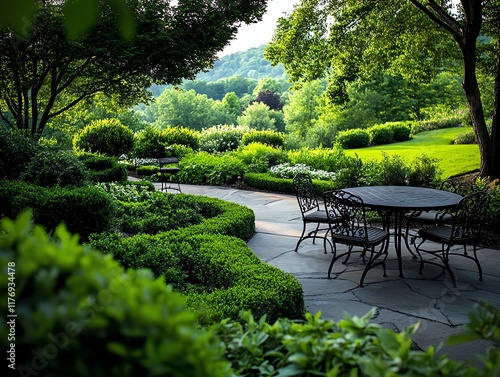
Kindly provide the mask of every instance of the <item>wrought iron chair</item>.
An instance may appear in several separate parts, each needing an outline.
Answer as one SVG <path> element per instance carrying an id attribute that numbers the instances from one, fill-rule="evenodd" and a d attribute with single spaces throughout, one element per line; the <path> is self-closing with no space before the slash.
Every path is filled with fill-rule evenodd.
<path id="1" fill-rule="evenodd" d="M 410 231 L 411 227 L 417 228 L 428 227 L 433 227 L 437 225 L 448 224 L 452 221 L 452 217 L 451 213 L 444 211 L 417 211 L 405 214 L 405 230 L 404 234 L 405 242 L 407 248 L 415 259 L 416 255 L 413 252 L 410 245 L 414 244 L 418 234 Z M 442 182 L 438 189 L 456 193 L 462 196 L 469 194 L 478 190 L 477 186 L 473 183 L 466 181 L 451 178 Z"/>
<path id="2" fill-rule="evenodd" d="M 178 180 L 175 178 L 180 169 L 177 165 L 179 161 L 177 157 L 166 157 L 158 159 L 160 180 L 161 180 L 161 186 L 160 190 L 168 191 L 168 189 L 178 190 L 176 191 L 182 192 Z M 172 184 L 176 184 L 177 188 L 172 186 Z"/>
<path id="3" fill-rule="evenodd" d="M 477 266 L 479 275 L 479 280 L 482 280 L 482 269 L 479 261 L 477 257 L 477 245 L 482 227 L 486 219 L 489 202 L 489 194 L 483 191 L 478 191 L 463 198 L 455 209 L 449 212 L 452 220 L 449 224 L 443 224 L 430 228 L 422 228 L 418 230 L 418 234 L 423 240 L 415 247 L 420 260 L 420 275 L 426 262 L 443 268 L 443 272 L 446 269 L 452 279 L 454 287 L 456 287 L 456 280 L 449 263 L 449 259 L 450 255 L 462 256 L 474 260 Z M 432 241 L 441 244 L 441 249 L 423 249 L 425 241 Z M 424 259 L 422 256 L 423 253 L 433 254 L 440 261 L 436 262 L 435 259 Z M 472 254 L 467 252 L 467 245 L 472 246 Z M 458 244 L 464 248 L 456 249 L 451 249 Z"/>
<path id="4" fill-rule="evenodd" d="M 328 270 L 328 278 L 330 278 L 332 267 L 337 260 L 346 255 L 346 259 L 341 263 L 346 264 L 353 252 L 353 247 L 360 247 L 361 256 L 366 264 L 360 280 L 359 286 L 362 287 L 366 275 L 369 270 L 381 264 L 383 266 L 384 278 L 386 275 L 385 261 L 388 253 L 389 237 L 389 232 L 381 228 L 369 226 L 366 219 L 366 213 L 365 206 L 362 199 L 357 196 L 341 190 L 326 191 L 323 196 L 324 200 L 325 208 L 329 218 L 334 220 L 330 222 L 330 233 L 333 244 L 343 244 L 347 246 L 347 251 L 339 254 L 335 251 Z M 368 255 L 368 262 L 364 259 Z"/>
<path id="5" fill-rule="evenodd" d="M 303 173 L 298 173 L 293 179 L 293 183 L 299 207 L 302 215 L 303 227 L 302 233 L 296 245 L 295 249 L 296 253 L 300 244 L 304 239 L 312 238 L 314 243 L 317 238 L 322 238 L 326 242 L 330 242 L 327 237 L 327 235 L 318 235 L 318 232 L 323 231 L 327 232 L 329 229 L 329 220 L 325 211 L 325 210 L 320 209 L 318 198 L 315 192 L 311 177 L 307 174 Z M 309 224 L 313 224 L 314 228 L 306 234 L 307 229 Z M 326 245 L 325 247 L 325 254 L 326 252 Z"/>

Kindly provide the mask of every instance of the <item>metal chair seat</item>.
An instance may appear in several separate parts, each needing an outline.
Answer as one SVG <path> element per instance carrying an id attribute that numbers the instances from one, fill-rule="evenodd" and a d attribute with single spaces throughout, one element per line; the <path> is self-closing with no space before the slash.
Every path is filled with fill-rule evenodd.
<path id="1" fill-rule="evenodd" d="M 177 164 L 179 161 L 177 157 L 164 157 L 164 158 L 158 158 L 160 181 L 161 179 L 161 186 L 160 190 L 168 191 L 168 189 L 172 189 L 182 193 L 178 180 L 176 179 L 176 175 L 181 169 L 177 166 L 172 166 L 173 164 Z M 178 185 L 177 187 L 173 187 L 172 184 Z"/>
<path id="2" fill-rule="evenodd" d="M 307 213 L 305 213 L 302 220 L 309 222 L 321 223 L 328 224 L 329 220 L 327 214 L 325 210 L 318 210 Z"/>
<path id="3" fill-rule="evenodd" d="M 475 235 L 467 234 L 458 229 L 454 235 L 452 226 L 448 225 L 443 225 L 432 228 L 423 228 L 418 231 L 420 237 L 424 238 L 430 241 L 441 243 L 448 243 L 452 242 L 456 245 L 461 245 L 470 243 L 475 240 Z"/>
<path id="4" fill-rule="evenodd" d="M 367 227 L 366 234 L 362 234 L 366 232 L 363 227 L 356 227 L 354 231 L 350 231 L 347 233 L 337 233 L 333 230 L 332 238 L 336 243 L 345 244 L 362 247 L 369 247 L 380 244 L 382 242 L 388 237 L 389 233 L 381 228 L 371 227 Z"/>
<path id="5" fill-rule="evenodd" d="M 482 269 L 477 254 L 477 244 L 479 240 L 482 227 L 486 219 L 489 203 L 489 195 L 485 192 L 479 191 L 462 198 L 455 209 L 450 213 L 452 220 L 449 224 L 432 227 L 422 228 L 418 230 L 418 236 L 423 240 L 414 246 L 420 259 L 420 269 L 419 273 L 421 274 L 425 263 L 431 264 L 441 267 L 448 272 L 452 280 L 454 288 L 456 285 L 456 279 L 449 263 L 449 257 L 453 255 L 460 256 L 473 260 L 476 264 L 479 275 L 479 280 L 482 280 Z M 441 248 L 432 247 L 425 242 L 430 241 L 440 244 Z M 438 258 L 430 259 L 426 259 L 422 257 L 426 253 Z M 467 246 L 472 246 L 472 253 L 467 252 Z M 464 248 L 454 249 L 451 248 L 456 245 L 460 245 Z"/>
<path id="6" fill-rule="evenodd" d="M 353 252 L 353 247 L 360 247 L 360 252 L 364 262 L 367 255 L 368 260 L 361 276 L 359 286 L 363 286 L 364 279 L 368 271 L 381 264 L 383 268 L 383 276 L 386 277 L 386 272 L 385 261 L 387 257 L 390 233 L 385 229 L 369 226 L 366 219 L 366 210 L 362 198 L 342 190 L 326 191 L 323 196 L 324 200 L 325 208 L 330 220 L 330 229 L 329 233 L 334 245 L 339 244 L 347 245 L 347 251 L 339 254 L 338 255 L 335 247 L 333 257 L 328 270 L 328 279 L 331 275 L 331 271 L 336 260 L 346 256 L 345 260 L 341 263 L 346 264 Z"/>

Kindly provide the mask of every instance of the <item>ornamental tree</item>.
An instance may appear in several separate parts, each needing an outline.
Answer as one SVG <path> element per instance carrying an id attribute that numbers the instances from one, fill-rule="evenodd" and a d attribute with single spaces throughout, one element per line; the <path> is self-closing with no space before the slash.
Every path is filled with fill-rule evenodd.
<path id="1" fill-rule="evenodd" d="M 48 122 L 85 99 L 99 93 L 119 98 L 121 103 L 130 105 L 150 99 L 147 89 L 152 84 L 178 84 L 183 78 L 192 79 L 199 71 L 211 66 L 217 58 L 217 53 L 223 49 L 234 36 L 240 23 L 251 23 L 260 20 L 266 8 L 266 0 L 213 1 L 199 0 L 92 0 L 33 0 L 18 3 L 23 5 L 30 2 L 30 22 L 20 31 L 19 22 L 0 22 L 0 115 L 2 122 L 11 127 L 30 131 L 34 136 L 40 136 Z M 88 7 L 92 8 L 90 14 L 91 24 L 86 23 L 75 30 L 66 26 L 89 14 L 76 12 L 80 9 L 88 11 Z M 127 12 L 117 12 L 116 3 L 125 3 Z M 122 27 L 129 20 L 133 28 Z"/>

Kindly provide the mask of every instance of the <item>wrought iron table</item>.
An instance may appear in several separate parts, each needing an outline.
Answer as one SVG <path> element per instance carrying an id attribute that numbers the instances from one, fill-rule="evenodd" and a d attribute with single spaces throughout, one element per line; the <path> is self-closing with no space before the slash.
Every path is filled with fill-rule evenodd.
<path id="1" fill-rule="evenodd" d="M 403 277 L 401 249 L 403 232 L 402 230 L 404 217 L 405 213 L 416 211 L 441 210 L 452 208 L 457 205 L 462 197 L 458 194 L 442 190 L 421 187 L 405 186 L 367 186 L 363 187 L 355 187 L 343 189 L 345 191 L 358 196 L 362 199 L 366 206 L 381 213 L 384 222 L 384 226 L 389 230 L 390 220 L 390 215 L 394 214 L 394 243 L 399 267 L 400 277 Z"/>

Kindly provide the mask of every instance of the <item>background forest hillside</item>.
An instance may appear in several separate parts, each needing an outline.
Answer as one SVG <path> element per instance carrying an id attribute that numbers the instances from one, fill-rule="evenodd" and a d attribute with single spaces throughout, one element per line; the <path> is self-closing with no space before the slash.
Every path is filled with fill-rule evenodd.
<path id="1" fill-rule="evenodd" d="M 222 79 L 227 79 L 233 76 L 240 76 L 244 78 L 257 80 L 267 78 L 278 79 L 289 76 L 285 75 L 283 63 L 272 67 L 270 62 L 264 58 L 264 53 L 265 45 L 255 48 L 251 48 L 245 51 L 239 52 L 224 56 L 216 61 L 213 68 L 205 72 L 198 73 L 195 81 L 203 81 L 209 83 L 213 83 Z M 164 89 L 172 86 L 165 85 L 154 85 L 150 88 L 155 97 L 159 96 Z"/>

